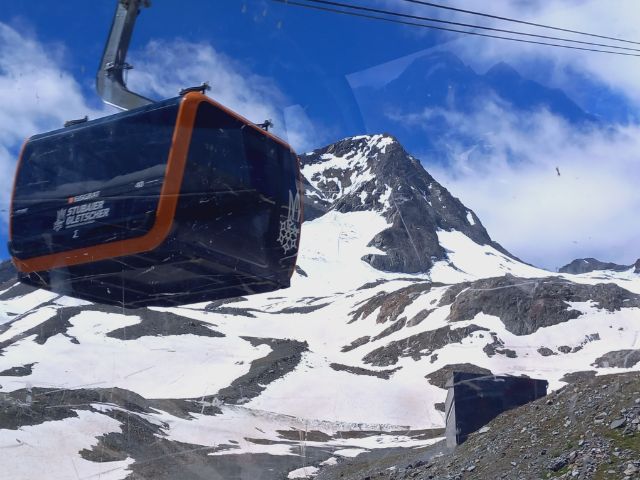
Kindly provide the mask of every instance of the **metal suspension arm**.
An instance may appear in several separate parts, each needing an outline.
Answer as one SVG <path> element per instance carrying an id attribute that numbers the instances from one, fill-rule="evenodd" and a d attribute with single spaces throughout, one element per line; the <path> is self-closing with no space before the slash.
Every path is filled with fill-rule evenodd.
<path id="1" fill-rule="evenodd" d="M 96 90 L 106 104 L 112 105 L 123 110 L 128 110 L 153 103 L 153 101 L 129 90 L 126 86 L 124 78 L 124 71 L 133 68 L 125 61 L 136 20 L 141 8 L 150 6 L 150 0 L 118 0 L 116 10 L 109 35 L 96 78 Z"/>

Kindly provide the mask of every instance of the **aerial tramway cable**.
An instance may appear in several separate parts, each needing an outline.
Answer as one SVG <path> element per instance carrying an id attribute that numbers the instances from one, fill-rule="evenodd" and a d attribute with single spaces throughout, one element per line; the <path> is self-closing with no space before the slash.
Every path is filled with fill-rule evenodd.
<path id="1" fill-rule="evenodd" d="M 640 49 L 585 41 L 559 37 L 517 31 L 472 24 L 458 22 L 392 11 L 350 4 L 328 0 L 306 0 L 307 2 L 351 9 L 355 10 L 387 15 L 417 20 L 444 24 L 497 32 L 536 38 L 574 43 L 585 45 L 609 48 L 631 51 L 640 52 Z"/>
<path id="2" fill-rule="evenodd" d="M 583 51 L 602 53 L 625 56 L 640 57 L 640 54 L 597 49 L 577 46 L 530 40 L 519 38 L 477 32 L 430 25 L 380 16 L 373 15 L 366 13 L 360 13 L 363 11 L 377 10 L 355 5 L 343 4 L 336 2 L 331 2 L 324 0 L 305 0 L 312 3 L 305 3 L 300 1 L 290 0 L 272 0 L 272 1 L 288 5 L 356 17 L 389 22 L 399 24 L 420 27 L 430 29 L 483 37 L 513 41 L 517 42 Z M 378 10 L 382 13 L 397 16 L 414 18 L 410 15 Z M 345 8 L 350 8 L 357 11 L 343 10 L 329 6 L 316 5 L 321 4 L 337 6 L 341 6 Z M 572 42 L 574 40 L 562 39 L 562 41 Z M 606 46 L 612 48 L 623 48 L 625 47 Z M 626 49 L 629 50 L 640 51 L 635 49 Z M 475 25 L 474 28 L 480 28 Z"/>
<path id="3" fill-rule="evenodd" d="M 400 0 L 405 2 L 458 12 L 515 23 L 537 27 L 570 33 L 615 41 L 633 44 L 640 45 L 640 41 L 635 41 L 612 37 L 586 32 L 559 27 L 536 23 L 523 20 L 506 17 L 470 10 L 463 9 L 455 7 L 428 2 L 421 0 Z"/>

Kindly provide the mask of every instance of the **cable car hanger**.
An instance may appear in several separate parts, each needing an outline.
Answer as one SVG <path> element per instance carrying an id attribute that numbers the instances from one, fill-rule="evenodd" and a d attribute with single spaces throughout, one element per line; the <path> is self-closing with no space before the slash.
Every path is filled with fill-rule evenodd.
<path id="1" fill-rule="evenodd" d="M 134 67 L 126 62 L 126 58 L 136 21 L 142 7 L 150 8 L 150 0 L 118 0 L 117 6 L 108 38 L 96 77 L 96 90 L 105 103 L 123 110 L 128 110 L 151 104 L 153 100 L 147 98 L 128 89 L 124 78 L 124 72 Z"/>
<path id="2" fill-rule="evenodd" d="M 130 90 L 126 85 L 124 72 L 133 69 L 133 65 L 126 62 L 126 58 L 137 18 L 143 8 L 147 8 L 151 6 L 150 0 L 119 0 L 117 6 L 108 38 L 96 77 L 96 90 L 106 104 L 113 106 L 122 110 L 128 110 L 150 104 L 154 101 Z M 204 82 L 200 85 L 184 88 L 179 91 L 179 97 L 191 92 L 199 92 L 204 94 L 211 89 L 209 82 Z M 257 125 L 266 131 L 274 126 L 272 119 L 268 119 Z M 80 119 L 67 122 L 70 126 L 86 120 Z"/>

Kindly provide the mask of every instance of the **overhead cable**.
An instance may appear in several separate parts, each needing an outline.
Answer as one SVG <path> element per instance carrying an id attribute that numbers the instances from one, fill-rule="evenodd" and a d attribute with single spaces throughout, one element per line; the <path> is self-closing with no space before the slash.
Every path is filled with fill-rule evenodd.
<path id="1" fill-rule="evenodd" d="M 375 20 L 436 30 L 497 39 L 507 40 L 517 42 L 576 50 L 635 57 L 640 57 L 640 54 L 590 48 L 546 42 L 537 41 L 520 38 L 482 33 L 474 31 L 462 30 L 401 20 L 394 18 L 378 16 L 358 11 L 341 10 L 341 9 L 293 0 L 271 0 L 275 2 L 298 7 L 350 16 Z M 316 3 L 334 4 L 339 2 L 325 2 L 325 0 L 304 0 L 307 2 L 312 1 Z M 361 10 L 365 7 L 343 4 L 355 10 Z"/>
<path id="2" fill-rule="evenodd" d="M 486 13 L 433 3 L 421 0 L 401 0 L 409 3 L 418 4 L 426 6 L 469 14 L 479 16 L 510 22 L 532 26 L 559 31 L 587 36 L 633 44 L 640 45 L 640 41 L 634 41 L 613 37 L 575 30 L 554 26 L 531 22 L 523 20 L 495 15 Z"/>
<path id="3" fill-rule="evenodd" d="M 548 40 L 568 42 L 584 45 L 640 52 L 640 49 L 607 44 L 597 43 L 567 38 L 551 36 L 513 30 L 503 29 L 480 25 L 464 23 L 423 16 L 387 10 L 340 2 L 332 0 L 305 0 L 306 2 L 331 6 L 366 12 L 410 19 L 464 27 L 513 35 L 518 35 Z"/>

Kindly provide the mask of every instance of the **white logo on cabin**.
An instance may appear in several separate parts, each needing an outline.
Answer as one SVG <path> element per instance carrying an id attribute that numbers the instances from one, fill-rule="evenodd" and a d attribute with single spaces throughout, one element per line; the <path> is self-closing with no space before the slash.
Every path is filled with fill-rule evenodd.
<path id="1" fill-rule="evenodd" d="M 105 207 L 105 200 L 77 205 L 66 208 L 58 209 L 56 219 L 53 225 L 53 229 L 57 232 L 63 229 L 75 228 L 93 223 L 110 216 L 111 211 L 111 207 Z M 76 234 L 73 238 L 77 238 Z"/>
<path id="2" fill-rule="evenodd" d="M 67 209 L 63 208 L 57 211 L 57 217 L 53 225 L 53 229 L 57 232 L 61 230 L 64 226 L 66 218 Z"/>
<path id="3" fill-rule="evenodd" d="M 280 222 L 280 227 L 279 236 L 277 240 L 283 248 L 285 254 L 290 250 L 295 250 L 297 247 L 299 232 L 299 224 L 301 212 L 301 201 L 299 193 L 296 192 L 295 198 L 289 190 L 289 200 L 288 213 L 286 217 L 282 216 Z"/>

